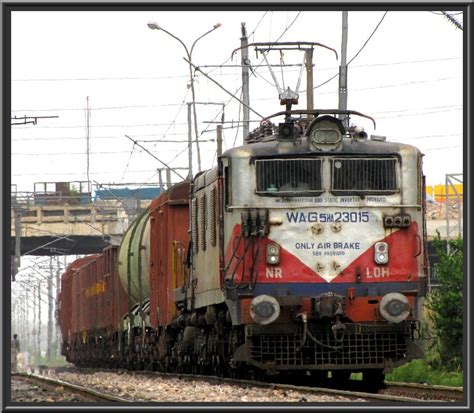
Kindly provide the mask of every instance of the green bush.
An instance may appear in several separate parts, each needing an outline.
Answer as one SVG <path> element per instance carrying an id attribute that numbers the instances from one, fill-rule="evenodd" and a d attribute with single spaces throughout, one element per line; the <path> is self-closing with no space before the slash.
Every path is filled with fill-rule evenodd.
<path id="1" fill-rule="evenodd" d="M 439 233 L 433 244 L 439 257 L 439 261 L 436 265 L 437 276 L 439 287 L 433 290 L 428 300 L 428 305 L 435 335 L 433 356 L 427 359 L 434 368 L 449 370 L 462 370 L 463 352 L 463 275 L 463 239 L 459 238 L 448 241 L 449 254 L 446 250 L 446 244 L 441 241 Z"/>
<path id="2" fill-rule="evenodd" d="M 392 373 L 386 375 L 386 381 L 413 383 L 425 383 L 431 385 L 439 385 L 457 387 L 463 387 L 463 376 L 461 372 L 451 372 L 436 370 L 431 367 L 428 362 L 422 359 L 416 359 L 404 365 L 394 369 Z"/>

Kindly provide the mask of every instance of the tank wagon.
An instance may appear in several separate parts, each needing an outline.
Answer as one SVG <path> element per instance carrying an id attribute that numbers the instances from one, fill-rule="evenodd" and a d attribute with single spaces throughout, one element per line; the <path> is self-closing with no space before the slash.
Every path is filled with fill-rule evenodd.
<path id="1" fill-rule="evenodd" d="M 420 301 L 425 295 L 428 268 L 424 211 L 424 181 L 421 152 L 413 146 L 388 141 L 382 136 L 368 136 L 360 127 L 345 127 L 340 116 L 366 116 L 358 112 L 343 110 L 292 110 L 292 97 L 282 100 L 287 109 L 263 120 L 242 146 L 228 150 L 219 158 L 217 167 L 196 175 L 193 179 L 176 184 L 153 201 L 148 210 L 130 226 L 118 250 L 110 247 L 100 254 L 71 263 L 61 281 L 59 319 L 63 340 L 62 354 L 77 365 L 106 366 L 230 375 L 292 375 L 316 380 L 331 375 L 338 380 L 346 380 L 352 372 L 362 372 L 365 381 L 381 384 L 385 373 L 423 354 L 418 346 Z"/>

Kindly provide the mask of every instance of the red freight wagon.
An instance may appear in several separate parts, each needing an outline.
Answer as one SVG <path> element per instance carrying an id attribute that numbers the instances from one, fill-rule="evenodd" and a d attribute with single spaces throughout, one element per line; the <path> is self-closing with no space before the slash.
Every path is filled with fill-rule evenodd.
<path id="1" fill-rule="evenodd" d="M 59 309 L 58 313 L 63 337 L 63 353 L 65 353 L 68 347 L 78 350 L 87 342 L 95 342 L 98 346 L 97 350 L 101 350 L 113 354 L 116 349 L 109 347 L 112 337 L 120 326 L 121 319 L 127 310 L 127 301 L 126 294 L 119 280 L 117 269 L 117 247 L 112 246 L 105 249 L 102 255 L 93 255 L 78 259 L 69 265 L 61 281 L 61 291 L 59 295 Z M 78 351 L 69 352 L 69 358 L 74 358 Z"/>
<path id="2" fill-rule="evenodd" d="M 185 278 L 188 272 L 185 263 L 189 240 L 188 230 L 189 226 L 189 182 L 184 182 L 174 186 L 168 191 L 153 201 L 150 206 L 151 237 L 150 242 L 150 284 L 151 288 L 150 301 L 150 322 L 153 327 L 165 326 L 170 324 L 177 311 L 174 302 L 174 290 L 183 286 Z"/>
<path id="3" fill-rule="evenodd" d="M 107 316 L 104 320 L 103 327 L 113 331 L 120 330 L 120 324 L 123 317 L 127 311 L 127 296 L 125 291 L 122 286 L 117 269 L 118 246 L 111 246 L 103 249 L 103 265 L 105 289 L 104 294 L 101 295 L 102 303 L 102 308 L 107 309 Z"/>
<path id="4" fill-rule="evenodd" d="M 58 316 L 61 328 L 61 332 L 63 340 L 63 352 L 71 340 L 72 335 L 78 332 L 77 328 L 79 312 L 77 310 L 77 288 L 76 290 L 78 272 L 81 267 L 91 261 L 96 256 L 87 256 L 76 260 L 67 267 L 66 271 L 63 275 L 61 281 L 61 290 L 58 296 Z"/>

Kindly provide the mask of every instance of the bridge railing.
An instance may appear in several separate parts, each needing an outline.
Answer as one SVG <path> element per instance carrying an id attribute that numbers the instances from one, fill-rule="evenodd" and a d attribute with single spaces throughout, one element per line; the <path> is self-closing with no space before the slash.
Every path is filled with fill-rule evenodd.
<path id="1" fill-rule="evenodd" d="M 25 206 L 27 207 L 37 205 L 85 205 L 94 203 L 90 193 L 81 193 L 72 195 L 59 192 L 48 192 L 44 193 L 32 192 L 12 192 L 11 196 L 12 206 Z"/>

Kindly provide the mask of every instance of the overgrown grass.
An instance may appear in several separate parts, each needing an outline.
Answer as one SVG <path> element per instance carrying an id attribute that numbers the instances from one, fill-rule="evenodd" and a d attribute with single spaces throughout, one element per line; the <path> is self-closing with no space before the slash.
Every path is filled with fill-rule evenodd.
<path id="1" fill-rule="evenodd" d="M 450 372 L 433 369 L 424 359 L 417 359 L 395 369 L 391 374 L 387 374 L 385 380 L 388 381 L 410 383 L 425 383 L 431 385 L 437 385 L 457 387 L 463 387 L 463 372 Z M 360 380 L 362 379 L 362 374 L 358 373 L 356 374 L 352 374 L 351 379 Z"/>
<path id="2" fill-rule="evenodd" d="M 463 372 L 450 372 L 433 369 L 425 360 L 417 359 L 397 368 L 390 374 L 386 374 L 386 381 L 410 382 L 417 383 L 426 383 L 432 385 L 439 385 L 459 387 L 463 386 Z"/>

